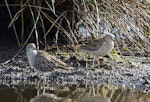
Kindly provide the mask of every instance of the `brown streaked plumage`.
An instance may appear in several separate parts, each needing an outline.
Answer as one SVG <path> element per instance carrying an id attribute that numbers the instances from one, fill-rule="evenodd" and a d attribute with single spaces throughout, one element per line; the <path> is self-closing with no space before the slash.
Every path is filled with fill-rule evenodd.
<path id="1" fill-rule="evenodd" d="M 66 70 L 73 69 L 73 67 L 71 67 L 67 64 L 63 62 L 59 59 L 52 55 L 51 55 L 48 53 L 44 51 L 40 50 L 37 49 L 34 43 L 30 43 L 28 44 L 27 44 L 26 48 L 26 52 L 29 64 L 31 67 L 32 68 L 39 69 L 37 70 L 44 71 L 53 71 L 57 70 L 62 69 Z"/>
<path id="2" fill-rule="evenodd" d="M 94 40 L 90 42 L 86 45 L 83 47 L 81 47 L 81 51 L 83 52 L 87 52 L 85 53 L 95 56 L 97 59 L 98 67 L 100 68 L 99 64 L 99 60 L 98 57 L 101 57 L 106 55 L 111 52 L 111 51 L 114 47 L 114 44 L 112 35 L 106 34 L 108 35 L 106 35 L 102 38 Z"/>

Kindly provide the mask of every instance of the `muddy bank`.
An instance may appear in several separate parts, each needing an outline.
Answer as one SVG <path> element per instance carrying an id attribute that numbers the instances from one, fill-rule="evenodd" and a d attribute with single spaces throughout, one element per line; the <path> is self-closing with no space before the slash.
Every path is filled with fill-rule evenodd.
<path id="1" fill-rule="evenodd" d="M 124 62 L 118 63 L 114 61 L 109 58 L 104 57 L 104 61 L 101 62 L 101 69 L 98 69 L 96 65 L 94 69 L 91 68 L 92 63 L 92 59 L 89 59 L 88 63 L 88 67 L 86 69 L 85 66 L 86 62 L 84 58 L 80 58 L 79 56 L 74 53 L 72 58 L 72 54 L 65 55 L 57 54 L 57 57 L 62 59 L 69 64 L 74 66 L 76 70 L 64 71 L 59 70 L 55 72 L 50 73 L 52 72 L 43 73 L 35 69 L 31 69 L 29 66 L 25 53 L 24 52 L 20 54 L 19 54 L 15 60 L 10 62 L 6 64 L 1 63 L 0 68 L 0 80 L 1 84 L 14 85 L 39 85 L 43 78 L 47 80 L 43 82 L 46 86 L 52 84 L 59 84 L 63 85 L 70 84 L 75 84 L 88 85 L 95 84 L 106 85 L 108 84 L 117 86 L 122 87 L 132 88 L 141 89 L 147 91 L 149 91 L 150 87 L 150 58 L 148 57 L 139 57 L 141 56 L 136 57 L 126 56 Z M 65 56 L 69 56 L 70 57 L 65 57 Z"/>

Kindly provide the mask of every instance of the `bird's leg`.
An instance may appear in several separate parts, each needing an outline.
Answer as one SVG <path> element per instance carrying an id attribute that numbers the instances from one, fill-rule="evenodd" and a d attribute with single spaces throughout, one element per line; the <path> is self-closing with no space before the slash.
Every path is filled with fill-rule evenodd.
<path id="1" fill-rule="evenodd" d="M 88 63 L 88 60 L 86 58 L 86 70 L 88 66 L 87 67 Z"/>
<path id="2" fill-rule="evenodd" d="M 96 56 L 93 56 L 93 61 L 92 68 L 94 68 L 95 60 Z"/>
<path id="3" fill-rule="evenodd" d="M 97 60 L 98 67 L 100 70 L 100 65 L 99 58 L 95 59 Z"/>

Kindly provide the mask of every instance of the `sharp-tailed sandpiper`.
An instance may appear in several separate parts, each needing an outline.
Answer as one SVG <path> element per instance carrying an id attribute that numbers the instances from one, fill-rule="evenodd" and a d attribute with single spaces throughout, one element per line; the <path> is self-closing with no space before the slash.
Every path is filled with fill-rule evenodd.
<path id="1" fill-rule="evenodd" d="M 40 50 L 37 49 L 35 44 L 34 43 L 31 43 L 27 44 L 26 48 L 26 52 L 29 64 L 31 67 L 32 68 L 38 69 L 38 70 L 46 72 L 47 71 L 53 71 L 57 70 L 62 69 L 66 70 L 73 69 L 73 67 L 71 67 L 67 64 L 62 61 L 54 56 L 44 51 Z"/>
<path id="2" fill-rule="evenodd" d="M 114 47 L 113 36 L 109 34 L 105 34 L 107 35 L 104 35 L 104 37 L 99 39 L 94 40 L 85 45 L 86 46 L 81 47 L 81 51 L 83 52 L 87 52 L 86 53 L 94 56 L 94 60 L 93 61 L 95 60 L 95 56 L 98 64 L 99 69 L 100 68 L 99 57 L 102 57 L 106 55 L 111 52 L 111 51 Z M 94 63 L 93 66 L 94 68 Z"/>

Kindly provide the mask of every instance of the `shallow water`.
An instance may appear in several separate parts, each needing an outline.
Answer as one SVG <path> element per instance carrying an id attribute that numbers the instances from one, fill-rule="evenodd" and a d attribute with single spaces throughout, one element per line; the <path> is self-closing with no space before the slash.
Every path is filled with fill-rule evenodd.
<path id="1" fill-rule="evenodd" d="M 118 88 L 113 86 L 108 85 L 106 86 L 94 86 L 76 85 L 65 86 L 53 85 L 49 85 L 49 87 L 44 87 L 26 85 L 24 86 L 13 86 L 1 85 L 0 90 L 0 102 L 150 102 L 150 92 L 145 92 L 138 90 L 122 88 Z M 42 90 L 46 89 L 45 90 L 45 91 Z"/>

